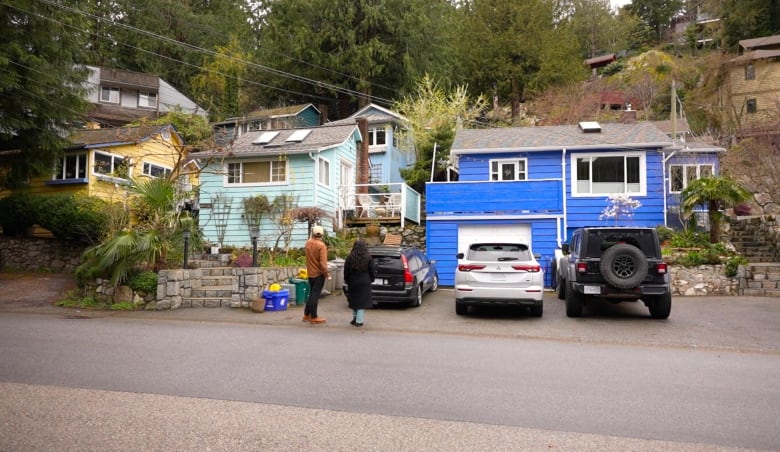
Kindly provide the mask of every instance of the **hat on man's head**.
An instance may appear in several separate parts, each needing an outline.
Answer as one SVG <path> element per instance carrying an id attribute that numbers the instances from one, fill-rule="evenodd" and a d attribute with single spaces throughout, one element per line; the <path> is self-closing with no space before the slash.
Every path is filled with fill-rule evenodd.
<path id="1" fill-rule="evenodd" d="M 323 236 L 324 232 L 324 230 L 322 226 L 314 226 L 312 229 L 312 235 L 315 237 L 319 237 Z"/>

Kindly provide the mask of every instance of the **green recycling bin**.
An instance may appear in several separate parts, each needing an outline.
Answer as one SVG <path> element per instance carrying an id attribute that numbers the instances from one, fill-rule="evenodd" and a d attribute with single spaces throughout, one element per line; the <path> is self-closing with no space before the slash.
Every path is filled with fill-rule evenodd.
<path id="1" fill-rule="evenodd" d="M 310 286 L 308 280 L 304 279 L 298 279 L 290 276 L 289 281 L 290 283 L 295 285 L 295 291 L 296 295 L 295 302 L 296 305 L 305 305 L 307 301 L 310 290 Z"/>

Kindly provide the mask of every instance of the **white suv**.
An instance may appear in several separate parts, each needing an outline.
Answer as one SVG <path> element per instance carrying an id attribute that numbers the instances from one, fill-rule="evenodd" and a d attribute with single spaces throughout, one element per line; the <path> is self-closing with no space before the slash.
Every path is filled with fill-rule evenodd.
<path id="1" fill-rule="evenodd" d="M 455 310 L 458 315 L 467 314 L 469 306 L 506 305 L 528 306 L 532 316 L 541 317 L 543 312 L 544 276 L 543 271 L 529 245 L 525 243 L 474 243 L 469 246 L 467 252 L 457 254 L 458 262 L 455 277 Z"/>

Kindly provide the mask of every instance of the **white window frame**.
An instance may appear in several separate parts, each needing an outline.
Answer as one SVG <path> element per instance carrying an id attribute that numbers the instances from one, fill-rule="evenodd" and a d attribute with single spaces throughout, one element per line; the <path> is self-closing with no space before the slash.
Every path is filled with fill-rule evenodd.
<path id="1" fill-rule="evenodd" d="M 156 109 L 158 105 L 157 104 L 157 93 L 151 92 L 143 92 L 139 91 L 138 96 L 138 108 L 152 108 Z"/>
<path id="2" fill-rule="evenodd" d="M 642 152 L 631 153 L 613 152 L 605 152 L 601 153 L 575 153 L 570 156 L 570 165 L 571 197 L 603 197 L 613 195 L 638 196 L 647 196 L 647 177 L 646 154 Z M 624 175 L 622 186 L 622 190 L 608 191 L 593 191 L 593 162 L 595 158 L 623 157 Z M 639 167 L 638 170 L 639 181 L 636 189 L 630 189 L 626 180 L 626 172 L 627 174 L 626 161 L 630 158 L 638 158 Z M 583 190 L 578 181 L 578 161 L 587 160 L 589 164 L 588 171 L 587 190 Z M 617 184 L 621 182 L 613 182 Z"/>
<path id="3" fill-rule="evenodd" d="M 382 147 L 387 145 L 387 131 L 385 126 L 380 127 L 370 128 L 368 132 L 369 147 Z M 379 131 L 382 134 L 384 142 L 382 143 L 377 143 L 377 139 L 379 136 Z"/>
<path id="4" fill-rule="evenodd" d="M 52 176 L 52 180 L 65 180 L 84 179 L 87 177 L 88 155 L 85 151 L 84 153 L 72 153 L 64 155 L 60 160 Z M 74 172 L 76 177 L 66 177 L 66 175 L 71 166 L 75 167 Z"/>
<path id="5" fill-rule="evenodd" d="M 715 169 L 714 164 L 671 164 L 669 167 L 669 192 L 677 194 L 681 193 L 687 187 L 689 182 L 703 177 L 714 176 L 715 174 Z M 674 182 L 674 169 L 677 167 L 681 168 L 682 174 L 682 188 L 679 190 L 674 190 L 673 184 Z M 709 170 L 707 174 L 702 175 L 702 170 L 709 167 Z"/>
<path id="6" fill-rule="evenodd" d="M 172 172 L 172 168 L 163 166 L 155 163 L 149 162 L 144 161 L 142 165 L 142 174 L 150 177 L 155 178 L 168 177 Z"/>
<path id="7" fill-rule="evenodd" d="M 131 160 L 127 157 L 103 151 L 99 151 L 95 150 L 93 157 L 92 173 L 97 176 L 107 177 L 124 180 L 129 180 L 131 177 Z M 97 159 L 99 155 L 110 157 L 110 164 L 107 172 L 99 170 Z M 119 177 L 115 175 L 115 172 L 122 162 L 126 162 L 127 170 L 127 177 Z"/>
<path id="8" fill-rule="evenodd" d="M 330 161 L 322 157 L 319 157 L 317 163 L 317 181 L 319 185 L 326 187 L 330 187 L 331 183 L 330 166 Z"/>
<path id="9" fill-rule="evenodd" d="M 505 181 L 521 181 L 528 180 L 528 162 L 527 158 L 516 158 L 512 159 L 489 159 L 489 167 L 490 171 L 489 178 L 490 182 Z M 504 178 L 503 169 L 510 166 L 514 166 L 512 178 Z M 495 163 L 496 168 L 493 167 Z"/>
<path id="10" fill-rule="evenodd" d="M 283 185 L 287 183 L 287 160 L 275 159 L 263 159 L 244 162 L 243 161 L 231 162 L 226 163 L 225 170 L 225 176 L 224 185 L 229 186 L 256 186 L 279 185 Z M 245 164 L 258 164 L 261 163 L 269 163 L 268 182 L 245 182 Z M 238 181 L 232 180 L 238 178 Z"/>
<path id="11" fill-rule="evenodd" d="M 100 102 L 107 103 L 116 104 L 120 104 L 121 100 L 121 90 L 118 88 L 106 86 L 101 86 L 100 97 Z M 105 94 L 109 94 L 106 97 Z"/>

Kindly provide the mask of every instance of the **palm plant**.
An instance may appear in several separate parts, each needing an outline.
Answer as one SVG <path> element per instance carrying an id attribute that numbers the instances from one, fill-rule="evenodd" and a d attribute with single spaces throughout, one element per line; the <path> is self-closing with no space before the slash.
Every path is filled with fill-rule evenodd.
<path id="1" fill-rule="evenodd" d="M 690 182 L 681 194 L 681 210 L 686 216 L 690 215 L 697 206 L 706 206 L 708 211 L 710 242 L 715 243 L 719 241 L 720 233 L 720 223 L 723 216 L 722 209 L 733 206 L 750 199 L 753 195 L 732 179 L 726 176 L 713 176 L 698 179 Z"/>
<path id="2" fill-rule="evenodd" d="M 113 284 L 118 285 L 126 279 L 133 269 L 140 268 L 156 271 L 167 266 L 168 253 L 179 246 L 182 228 L 193 229 L 192 221 L 182 221 L 182 213 L 178 207 L 181 196 L 172 182 L 161 178 L 135 180 L 130 190 L 133 196 L 130 203 L 130 214 L 135 224 L 132 229 L 121 231 L 111 238 L 85 252 L 85 262 L 77 269 L 80 279 L 89 279 L 99 276 L 108 277 Z"/>

